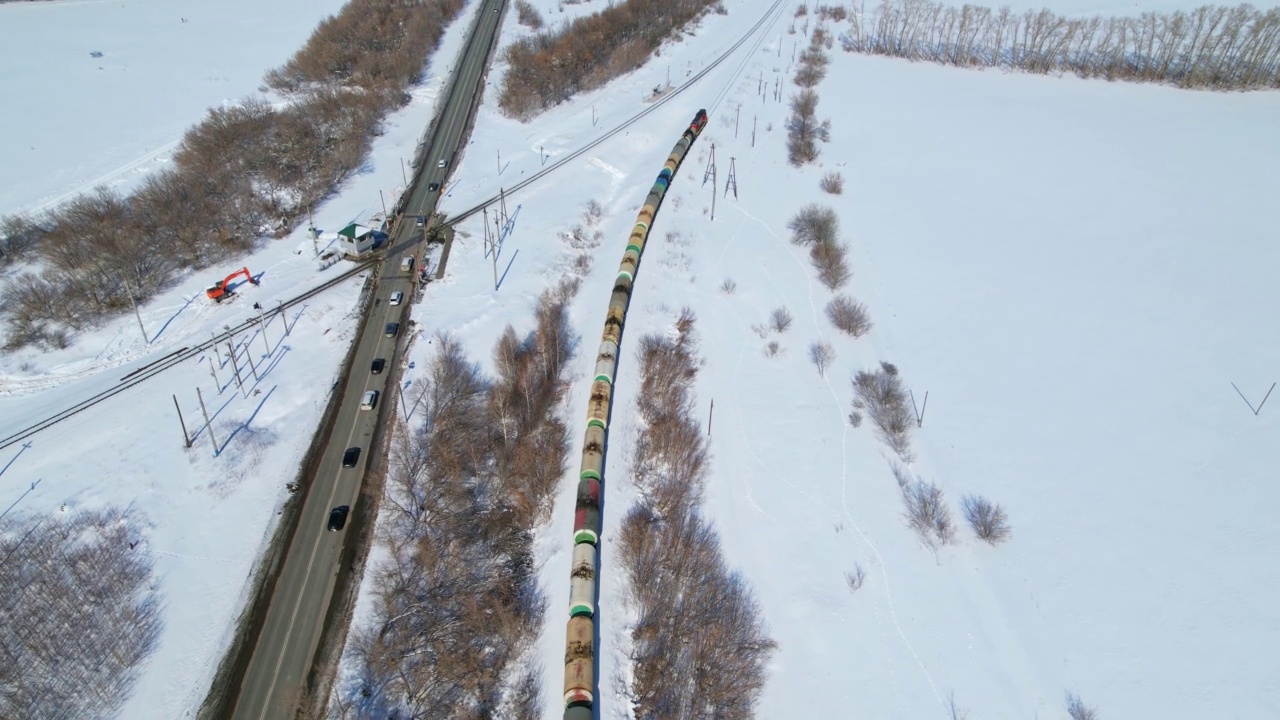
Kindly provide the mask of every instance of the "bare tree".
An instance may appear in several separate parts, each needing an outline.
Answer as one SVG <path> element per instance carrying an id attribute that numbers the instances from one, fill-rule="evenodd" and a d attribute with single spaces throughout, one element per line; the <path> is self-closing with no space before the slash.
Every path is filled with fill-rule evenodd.
<path id="1" fill-rule="evenodd" d="M 827 305 L 825 311 L 828 318 L 836 328 L 856 338 L 866 334 L 874 326 L 864 305 L 845 295 L 836 295 Z"/>
<path id="2" fill-rule="evenodd" d="M 1071 720 L 1097 720 L 1098 716 L 1096 710 L 1083 702 L 1079 695 L 1073 692 L 1068 692 L 1066 698 L 1066 709 Z"/>
<path id="3" fill-rule="evenodd" d="M 912 458 L 910 447 L 910 433 L 914 423 L 914 416 L 909 407 L 908 395 L 894 366 L 888 363 L 882 363 L 880 369 L 873 371 L 859 371 L 855 376 L 853 382 L 855 398 L 853 406 L 856 410 L 865 410 L 876 427 L 882 441 L 894 451 L 905 462 L 910 462 Z"/>
<path id="4" fill-rule="evenodd" d="M 825 377 L 825 373 L 828 368 L 835 358 L 835 353 L 831 344 L 825 341 L 816 341 L 809 346 L 809 357 L 811 361 L 817 369 L 821 377 Z"/>
<path id="5" fill-rule="evenodd" d="M 641 388 L 636 405 L 643 429 L 637 439 L 632 472 L 643 498 L 627 511 L 618 533 L 618 554 L 627 584 L 627 600 L 638 616 L 631 632 L 633 671 L 624 690 L 634 700 L 636 717 L 697 717 L 703 708 L 714 708 L 716 717 L 750 719 L 767 677 L 767 661 L 777 647 L 764 624 L 759 605 L 744 578 L 726 567 L 716 532 L 699 514 L 698 506 L 709 463 L 704 436 L 693 417 L 692 382 L 698 370 L 693 315 L 686 309 L 678 320 L 674 339 L 665 335 L 647 335 L 640 342 Z M 685 682 L 670 682 L 673 677 L 685 678 Z"/>
<path id="6" fill-rule="evenodd" d="M 159 597 L 154 587 L 152 556 L 146 550 L 146 521 L 131 509 L 111 509 L 0 519 L 0 587 L 5 588 L 0 615 L 0 718 L 69 718 L 114 716 L 132 691 L 139 667 L 157 646 L 162 628 Z"/>
<path id="7" fill-rule="evenodd" d="M 1001 543 L 1008 539 L 1011 533 L 1011 528 L 1004 510 L 1001 506 L 992 502 L 981 496 L 967 495 L 962 498 L 962 510 L 966 519 L 977 536 L 981 539 L 993 545 Z"/>
<path id="8" fill-rule="evenodd" d="M 863 585 L 866 577 L 865 572 L 861 564 L 855 563 L 854 569 L 845 573 L 846 583 L 851 592 L 856 593 Z"/>
<path id="9" fill-rule="evenodd" d="M 737 283 L 731 278 L 727 278 L 721 283 L 720 290 L 727 295 L 731 295 L 736 291 Z"/>
<path id="10" fill-rule="evenodd" d="M 771 316 L 771 325 L 774 330 L 780 333 L 785 332 L 791 325 L 793 321 L 793 317 L 787 308 L 783 306 L 772 311 Z"/>
<path id="11" fill-rule="evenodd" d="M 810 88 L 803 88 L 792 97 L 790 105 L 792 112 L 787 124 L 788 134 L 787 142 L 788 160 L 792 165 L 799 166 L 817 160 L 820 152 L 816 143 L 829 141 L 830 132 L 830 120 L 819 121 L 816 116 L 816 109 L 818 101 L 818 94 Z"/>
<path id="12" fill-rule="evenodd" d="M 519 23 L 534 30 L 538 30 L 542 28 L 544 23 L 541 13 L 527 0 L 516 0 L 515 5 Z"/>
<path id="13" fill-rule="evenodd" d="M 910 527 L 925 544 L 936 552 L 940 547 L 949 543 L 954 537 L 955 530 L 949 510 L 946 506 L 942 491 L 937 485 L 918 478 L 899 488 L 905 509 L 904 517 Z"/>
<path id="14" fill-rule="evenodd" d="M 801 208 L 788 222 L 787 226 L 792 232 L 791 242 L 805 247 L 814 244 L 832 244 L 837 242 L 839 231 L 839 221 L 834 209 L 828 206 L 816 204 L 810 204 Z"/>
<path id="15" fill-rule="evenodd" d="M 820 189 L 830 194 L 837 195 L 842 194 L 844 181 L 841 173 L 837 171 L 829 171 L 823 175 L 820 184 Z"/>

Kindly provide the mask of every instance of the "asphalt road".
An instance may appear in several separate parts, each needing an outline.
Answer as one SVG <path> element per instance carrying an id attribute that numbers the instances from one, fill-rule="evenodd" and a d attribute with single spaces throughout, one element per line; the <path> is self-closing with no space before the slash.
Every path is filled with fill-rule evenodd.
<path id="1" fill-rule="evenodd" d="M 348 532 L 327 530 L 330 509 L 341 505 L 354 507 L 379 429 L 377 422 L 382 404 L 398 402 L 397 389 L 384 387 L 397 359 L 397 343 L 405 333 L 422 244 L 422 230 L 411 220 L 400 224 L 391 240 L 378 279 L 374 304 L 359 338 L 345 395 L 341 399 L 335 423 L 303 507 L 257 642 L 237 694 L 234 717 L 257 720 L 292 717 L 315 657 L 325 617 L 332 599 L 341 551 Z M 403 214 L 431 216 L 440 193 L 427 191 L 429 183 L 444 184 L 463 142 L 469 114 L 481 88 L 483 70 L 498 30 L 502 0 L 484 0 L 455 78 Z M 371 410 L 359 409 L 361 398 L 367 390 L 379 391 L 378 406 Z M 362 449 L 355 467 L 343 467 L 343 455 L 348 448 Z M 388 367 L 379 375 L 370 373 L 374 358 L 385 358 Z M 386 323 L 400 323 L 396 337 L 386 336 Z M 393 292 L 404 293 L 403 303 L 392 306 L 389 299 Z M 412 270 L 402 270 L 402 259 L 414 257 Z M 450 167 L 438 168 L 439 159 L 447 160 Z"/>

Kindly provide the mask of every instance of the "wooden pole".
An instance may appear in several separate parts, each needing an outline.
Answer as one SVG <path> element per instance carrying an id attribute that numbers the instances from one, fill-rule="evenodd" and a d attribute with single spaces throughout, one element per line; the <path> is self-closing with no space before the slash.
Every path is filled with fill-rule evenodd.
<path id="1" fill-rule="evenodd" d="M 260 324 L 260 332 L 264 340 L 264 348 L 268 356 L 272 353 L 268 341 L 265 334 L 265 322 L 262 309 L 260 303 L 255 303 L 257 306 Z"/>
<path id="2" fill-rule="evenodd" d="M 250 349 L 246 346 L 246 359 L 251 368 L 252 373 L 255 380 L 256 381 L 260 380 L 256 371 L 256 367 L 252 359 L 252 354 Z"/>
<path id="3" fill-rule="evenodd" d="M 214 450 L 214 455 L 217 456 L 220 452 L 216 438 L 213 433 L 211 423 L 199 388 L 197 386 L 197 393 L 202 413 L 206 423 L 206 429 L 209 433 Z"/>
<path id="4" fill-rule="evenodd" d="M 713 417 L 714 407 L 714 399 L 712 399 L 710 405 L 709 417 L 708 422 L 708 435 L 711 436 L 711 429 Z"/>
<path id="5" fill-rule="evenodd" d="M 209 362 L 211 375 L 215 381 L 215 386 L 218 390 L 219 394 L 221 393 L 222 389 L 221 383 L 216 374 L 215 365 L 216 363 L 212 361 Z M 215 357 L 216 355 L 216 347 L 215 349 Z"/>
<path id="6" fill-rule="evenodd" d="M 238 366 L 233 346 L 231 340 L 228 340 L 229 356 L 233 365 L 234 372 L 238 387 L 247 398 L 247 393 L 244 393 L 243 381 L 238 370 Z"/>
<path id="7" fill-rule="evenodd" d="M 188 450 L 191 446 L 191 442 L 190 437 L 186 429 L 185 424 L 180 407 L 176 398 L 176 393 L 172 397 L 177 411 L 184 438 L 184 444 Z"/>
<path id="8" fill-rule="evenodd" d="M 400 161 L 402 172 L 402 178 L 407 191 L 408 188 L 407 174 L 405 168 L 405 164 L 403 159 L 401 156 Z"/>

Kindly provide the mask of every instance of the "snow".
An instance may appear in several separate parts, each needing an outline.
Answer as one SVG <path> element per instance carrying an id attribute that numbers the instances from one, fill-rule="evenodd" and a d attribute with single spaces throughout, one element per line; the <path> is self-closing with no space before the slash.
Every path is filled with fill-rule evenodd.
<path id="1" fill-rule="evenodd" d="M 791 717 L 798 698 L 812 717 L 941 717 L 949 694 L 976 718 L 1062 717 L 1064 692 L 1077 692 L 1104 717 L 1275 717 L 1280 709 L 1278 630 L 1269 601 L 1280 593 L 1279 540 L 1265 530 L 1280 498 L 1270 480 L 1280 459 L 1276 397 L 1255 416 L 1230 386 L 1234 381 L 1255 406 L 1276 377 L 1280 291 L 1267 275 L 1280 259 L 1272 188 L 1280 186 L 1280 95 L 1230 94 L 959 69 L 833 52 L 817 113 L 833 124 L 818 167 L 789 168 L 782 143 L 787 106 L 756 94 L 757 77 L 787 76 L 788 11 L 690 90 L 549 177 L 506 198 L 516 223 L 501 252 L 496 292 L 477 216 L 460 225 L 445 277 L 411 310 L 425 331 L 451 330 L 484 366 L 503 326 L 529 327 L 536 295 L 563 275 L 574 254 L 562 240 L 592 198 L 603 205 L 605 240 L 570 312 L 581 338 L 568 405 L 576 455 L 604 309 L 634 216 L 673 143 L 700 106 L 713 117 L 674 181 L 645 252 L 623 342 L 608 456 L 601 583 L 599 704 L 604 718 L 628 717 L 612 678 L 626 676 L 624 589 L 611 533 L 635 495 L 627 476 L 640 337 L 669 329 L 681 306 L 695 311 L 704 364 L 696 390 L 704 411 L 716 401 L 710 440 L 715 460 L 703 507 L 721 533 L 727 560 L 753 584 L 778 646 L 758 716 Z M 0 478 L 0 504 L 6 506 L 39 480 L 14 511 L 133 503 L 155 523 L 148 542 L 162 584 L 167 630 L 123 717 L 183 717 L 197 708 L 232 630 L 252 571 L 349 340 L 359 280 L 311 300 L 257 397 L 215 392 L 205 365 L 191 362 L 36 436 Z M 200 293 L 211 271 L 193 275 L 141 311 L 154 343 L 142 345 L 133 318 L 120 318 L 63 352 L 0 356 L 0 436 L 59 409 L 143 363 L 249 317 L 251 300 L 286 298 L 342 270 L 316 271 L 309 241 L 299 232 L 244 259 L 265 281 L 229 306 L 209 306 Z M 441 209 L 455 215 L 543 167 L 538 154 L 565 155 L 645 108 L 652 87 L 706 66 L 759 18 L 767 1 L 741 0 L 634 73 L 523 124 L 499 116 L 488 92 Z M 888 453 L 868 427 L 850 428 L 851 374 L 891 360 L 918 397 L 930 392 L 912 471 L 942 486 L 958 523 L 960 497 L 979 492 L 1008 509 L 1014 536 L 997 549 L 975 541 L 966 527 L 935 556 L 905 528 Z M 0 208 L 36 206 L 176 140 L 208 104 L 253 92 L 263 72 L 293 52 L 323 9 L 316 8 L 290 41 L 276 30 L 238 89 L 187 97 L 146 130 L 128 108 L 113 109 L 92 152 L 13 160 L 38 180 L 0 182 Z M 877 326 L 859 341 L 839 335 L 821 314 L 831 293 L 818 283 L 804 251 L 789 244 L 786 221 L 808 201 L 837 208 L 854 275 L 846 291 L 867 305 Z M 408 157 L 432 110 L 439 79 L 431 78 L 375 143 L 373 170 L 352 180 L 315 218 L 328 236 L 399 189 L 399 157 Z M 545 668 L 545 716 L 558 717 L 576 466 L 536 544 L 550 612 L 535 653 Z M 189 453 L 179 445 L 170 396 L 177 393 L 191 426 L 197 386 L 219 408 L 219 441 L 261 409 L 216 460 L 203 436 Z M 751 328 L 783 304 L 796 316 L 775 359 Z M 206 77 L 195 47 L 147 56 L 174 78 Z M 98 3 L 43 6 L 49 18 L 79 12 L 117 36 Z M 807 360 L 808 344 L 828 339 L 838 357 L 824 379 Z M 1174 1 L 1132 7 L 1081 4 L 1054 8 L 1064 14 L 1174 9 Z M 453 25 L 433 65 L 452 62 L 469 17 Z M 701 183 L 714 142 L 718 169 L 715 220 L 709 218 L 712 188 Z M 835 168 L 846 178 L 843 196 L 821 194 L 818 177 Z M 222 53 L 245 14 L 227 12 L 226 29 L 205 51 Z M 410 350 L 415 383 L 433 348 L 423 337 Z M 38 148 L 81 135 L 39 124 Z M 843 577 L 857 562 L 868 571 L 864 587 L 850 594 Z M 211 21 L 222 13 L 170 8 L 162 12 Z M 75 80 L 79 55 L 51 65 Z M 507 13 L 503 42 L 526 31 Z M 738 198 L 722 191 L 733 157 Z M 537 2 L 549 21 L 559 20 L 553 3 Z M 125 2 L 146 18 L 162 11 Z M 90 155 L 106 164 L 80 171 Z"/>
<path id="2" fill-rule="evenodd" d="M 165 629 L 158 650 L 147 659 L 121 718 L 194 717 L 236 628 L 255 570 L 315 429 L 353 336 L 363 273 L 287 311 L 289 336 L 279 318 L 269 320 L 264 334 L 239 335 L 236 344 L 252 351 L 261 379 L 254 382 L 242 356 L 240 363 L 249 397 L 238 392 L 223 348 L 217 388 L 209 371 L 210 354 L 185 363 L 31 437 L 29 443 L 0 450 L 0 504 L 16 513 L 42 513 L 108 505 L 133 506 L 149 526 L 141 550 L 153 554 Z M 320 271 L 305 227 L 285 239 L 270 241 L 246 257 L 181 278 L 176 286 L 139 309 L 148 343 L 133 317 L 125 316 L 79 336 L 71 348 L 56 353 L 27 349 L 0 354 L 0 437 L 7 436 L 110 387 L 133 370 L 256 316 L 255 301 L 267 310 L 351 268 L 345 261 Z M 233 97 L 252 92 L 264 72 L 288 57 L 303 41 L 327 6 L 323 3 L 272 30 L 276 13 L 298 15 L 288 4 L 258 12 L 246 7 L 227 14 L 126 2 L 118 16 L 103 18 L 105 4 L 44 4 L 44 25 L 18 13 L 13 16 L 47 33 L 74 10 L 122 46 L 127 41 L 157 73 L 176 82 L 209 71 L 202 66 L 241 38 L 255 47 L 236 62 L 257 62 L 237 70 L 240 85 Z M 470 19 L 466 16 L 450 27 L 408 106 L 391 116 L 375 143 L 368 169 L 345 183 L 340 195 L 315 211 L 321 250 L 337 246 L 337 230 L 380 209 L 379 190 L 391 201 L 403 190 L 400 158 L 409 158 L 433 113 L 443 82 L 441 70 L 455 59 Z M 138 116 L 123 101 L 109 123 L 98 117 L 93 128 L 40 127 L 40 147 L 88 137 L 109 147 L 85 153 L 97 158 L 135 159 L 152 128 L 177 141 L 184 127 L 199 121 L 208 102 L 221 102 L 225 88 L 174 96 L 160 118 Z M 185 46 L 166 55 L 144 43 L 151 35 L 132 36 L 135 24 L 166 22 L 171 11 L 194 24 L 206 17 L 213 26 L 205 48 Z M 49 157 L 14 165 L 56 192 L 75 191 L 79 168 Z M 262 285 L 241 284 L 235 299 L 216 306 L 204 296 L 204 287 L 245 265 Z M 203 426 L 195 388 L 201 388 L 221 452 L 215 458 L 208 432 L 198 432 L 192 450 L 184 449 L 173 398 L 177 396 L 189 431 Z M 78 57 L 49 66 L 46 76 L 85 96 L 99 88 L 94 78 L 77 75 Z M 0 183 L 0 213 L 33 188 L 15 174 Z M 120 88 L 145 103 L 161 79 Z M 2 5 L 0 18 L 18 6 Z"/>
<path id="3" fill-rule="evenodd" d="M 320 20 L 343 7 L 343 0 L 274 0 L 226 0 L 213 5 L 195 0 L 171 0 L 161 3 L 138 0 L 89 0 L 76 2 L 21 2 L 0 6 L 0 25 L 7 30 L 0 51 L 0 93 L 9 109 L 2 120 L 6 141 L 0 145 L 0 166 L 8 171 L 0 186 L 0 213 L 39 212 L 102 184 L 124 193 L 137 186 L 148 172 L 166 165 L 186 130 L 201 120 L 208 108 L 256 94 L 265 72 L 283 64 L 306 40 Z"/>

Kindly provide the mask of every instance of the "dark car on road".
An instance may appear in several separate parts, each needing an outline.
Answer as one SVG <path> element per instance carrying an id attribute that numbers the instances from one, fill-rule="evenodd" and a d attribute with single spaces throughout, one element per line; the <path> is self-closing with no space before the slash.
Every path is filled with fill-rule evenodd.
<path id="1" fill-rule="evenodd" d="M 385 358 L 377 358 L 372 361 L 371 370 L 371 374 L 381 374 L 385 367 Z"/>
<path id="2" fill-rule="evenodd" d="M 345 525 L 346 520 L 349 513 L 349 506 L 344 505 L 332 509 L 329 517 L 327 529 L 331 532 L 341 531 Z"/>
<path id="3" fill-rule="evenodd" d="M 359 458 L 362 449 L 358 447 L 353 447 L 346 450 L 343 457 L 343 466 L 349 468 L 355 467 Z"/>
<path id="4" fill-rule="evenodd" d="M 385 337 L 395 337 L 398 333 L 399 327 L 399 323 L 392 322 L 386 324 L 384 331 Z"/>
<path id="5" fill-rule="evenodd" d="M 428 192 L 434 192 L 440 189 L 440 183 L 436 182 L 433 182 L 428 185 Z"/>

